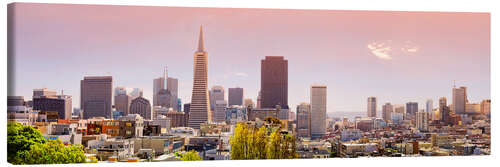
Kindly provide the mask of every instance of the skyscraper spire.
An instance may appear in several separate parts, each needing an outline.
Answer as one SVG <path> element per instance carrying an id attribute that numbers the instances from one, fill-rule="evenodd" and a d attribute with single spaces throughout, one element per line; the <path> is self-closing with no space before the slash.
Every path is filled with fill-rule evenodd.
<path id="1" fill-rule="evenodd" d="M 197 52 L 204 52 L 204 47 L 203 36 L 202 25 L 200 25 L 200 31 L 199 35 L 198 48 Z"/>
<path id="2" fill-rule="evenodd" d="M 162 85 L 163 89 L 167 89 L 167 85 L 168 75 L 168 69 L 166 65 L 164 68 L 164 74 L 163 78 L 164 80 L 164 84 Z"/>

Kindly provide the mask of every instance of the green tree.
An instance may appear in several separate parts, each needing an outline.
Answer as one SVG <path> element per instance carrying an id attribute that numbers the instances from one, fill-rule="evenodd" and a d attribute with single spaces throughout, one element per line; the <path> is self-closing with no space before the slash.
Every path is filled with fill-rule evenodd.
<path id="1" fill-rule="evenodd" d="M 184 154 L 182 154 L 180 160 L 185 161 L 199 161 L 203 159 L 198 155 L 198 153 L 196 151 L 192 150 L 188 152 L 187 152 Z"/>
<path id="2" fill-rule="evenodd" d="M 24 125 L 17 123 L 8 123 L 7 145 L 8 152 L 7 153 L 8 158 L 8 162 L 14 164 L 22 164 L 24 157 L 24 152 L 29 151 L 31 146 L 40 143 L 45 143 L 46 139 L 42 135 L 39 130 L 32 128 L 34 127 Z"/>
<path id="3" fill-rule="evenodd" d="M 269 144 L 268 142 L 267 151 L 267 158 L 270 159 L 279 159 L 283 158 L 280 156 L 282 155 L 281 150 L 282 142 L 282 138 L 280 134 L 279 130 L 274 130 L 270 135 Z"/>
<path id="4" fill-rule="evenodd" d="M 295 137 L 290 135 L 286 133 L 281 133 L 281 126 L 263 126 L 258 129 L 254 127 L 251 127 L 246 124 L 242 123 L 238 123 L 235 128 L 233 136 L 230 137 L 231 153 L 231 159 L 235 160 L 248 159 L 274 159 L 297 158 L 296 149 L 296 142 Z M 281 121 L 276 119 L 277 118 L 269 117 L 265 119 L 269 124 L 274 125 L 281 125 Z"/>
<path id="5" fill-rule="evenodd" d="M 269 138 L 268 140 L 267 130 L 263 125 L 256 133 L 256 137 L 255 144 L 254 148 L 255 148 L 256 155 L 255 159 L 264 159 L 267 157 L 266 154 L 266 148 Z"/>
<path id="6" fill-rule="evenodd" d="M 51 140 L 47 141 L 38 130 L 30 126 L 22 125 L 18 123 L 8 123 L 8 129 L 7 127 L 8 135 L 7 143 L 8 151 L 8 162 L 14 164 L 50 164 L 73 163 L 80 163 L 85 162 L 85 157 L 82 145 L 74 145 L 66 146 L 58 140 Z"/>
<path id="7" fill-rule="evenodd" d="M 244 159 L 248 158 L 247 153 L 248 144 L 247 140 L 248 132 L 248 125 L 239 122 L 234 130 L 234 135 L 230 137 L 231 153 L 231 159 L 238 160 Z"/>
<path id="8" fill-rule="evenodd" d="M 59 140 L 50 140 L 46 143 L 39 143 L 32 145 L 30 150 L 25 152 L 25 158 L 23 163 L 28 164 L 58 164 L 79 163 L 84 163 L 86 158 L 83 150 L 83 146 L 79 145 L 74 145 L 66 146 Z"/>

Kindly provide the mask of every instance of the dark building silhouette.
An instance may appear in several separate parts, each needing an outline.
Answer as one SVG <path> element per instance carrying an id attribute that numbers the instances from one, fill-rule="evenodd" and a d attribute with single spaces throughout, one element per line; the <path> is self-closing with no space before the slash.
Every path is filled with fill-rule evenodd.
<path id="1" fill-rule="evenodd" d="M 261 97 L 261 101 L 260 108 L 275 108 L 276 105 L 280 105 L 283 109 L 288 109 L 288 61 L 283 58 L 285 57 L 279 56 L 266 56 L 264 60 L 261 61 L 261 91 L 260 89 Z"/>
<path id="2" fill-rule="evenodd" d="M 243 88 L 239 88 L 239 87 L 237 88 L 228 88 L 228 104 L 229 106 L 234 105 L 243 105 L 243 96 L 244 98 L 243 92 Z"/>
<path id="3" fill-rule="evenodd" d="M 80 107 L 83 112 L 83 118 L 86 119 L 94 117 L 99 117 L 112 118 L 112 76 L 89 76 L 84 78 L 81 82 L 81 90 L 80 94 L 81 96 L 80 103 L 81 107 Z"/>
<path id="4" fill-rule="evenodd" d="M 142 97 L 137 97 L 131 101 L 129 112 L 131 114 L 138 114 L 142 117 L 147 120 L 151 120 L 152 118 L 152 113 L 150 101 Z"/>

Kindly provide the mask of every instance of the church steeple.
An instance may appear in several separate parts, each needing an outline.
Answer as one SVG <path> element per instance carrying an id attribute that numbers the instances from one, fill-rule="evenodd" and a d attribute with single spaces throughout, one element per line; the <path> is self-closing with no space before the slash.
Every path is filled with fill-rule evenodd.
<path id="1" fill-rule="evenodd" d="M 198 47 L 197 52 L 204 52 L 204 48 L 203 33 L 202 27 L 200 24 L 200 31 L 199 36 Z"/>

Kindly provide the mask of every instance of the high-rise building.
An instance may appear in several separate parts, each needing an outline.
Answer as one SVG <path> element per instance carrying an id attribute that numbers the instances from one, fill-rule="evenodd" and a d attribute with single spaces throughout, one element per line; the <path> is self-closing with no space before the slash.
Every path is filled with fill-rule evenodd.
<path id="1" fill-rule="evenodd" d="M 327 87 L 323 85 L 312 85 L 311 88 L 310 104 L 311 106 L 311 137 L 314 138 L 321 138 L 326 132 L 326 117 L 327 95 Z"/>
<path id="2" fill-rule="evenodd" d="M 377 108 L 377 102 L 376 97 L 368 97 L 367 102 L 367 116 L 370 117 L 377 117 L 377 110 L 376 112 Z"/>
<path id="3" fill-rule="evenodd" d="M 443 97 L 439 98 L 439 108 L 443 108 L 441 107 L 447 106 L 447 101 L 446 97 Z"/>
<path id="4" fill-rule="evenodd" d="M 190 107 L 190 103 L 185 103 L 187 104 L 184 104 L 183 108 L 183 112 L 187 114 L 188 115 L 189 115 Z"/>
<path id="5" fill-rule="evenodd" d="M 225 122 L 226 118 L 226 113 L 227 101 L 223 100 L 217 100 L 215 106 L 215 108 L 213 114 L 213 122 L 218 123 L 220 123 Z"/>
<path id="6" fill-rule="evenodd" d="M 243 106 L 247 107 L 251 107 L 254 108 L 255 107 L 254 104 L 253 100 L 249 98 L 245 99 L 244 98 Z"/>
<path id="7" fill-rule="evenodd" d="M 432 113 L 433 109 L 433 103 L 432 99 L 428 99 L 426 102 L 426 112 L 431 113 Z"/>
<path id="8" fill-rule="evenodd" d="M 490 99 L 486 99 L 482 101 L 480 105 L 481 105 L 480 108 L 481 113 L 486 114 L 490 114 L 491 112 L 491 101 Z"/>
<path id="9" fill-rule="evenodd" d="M 441 120 L 441 124 L 442 123 L 448 124 L 449 123 L 451 119 L 450 118 L 451 111 L 447 104 L 447 100 L 446 97 L 441 97 L 439 100 L 439 111 Z"/>
<path id="10" fill-rule="evenodd" d="M 33 92 L 33 98 L 39 98 L 41 96 L 56 96 L 56 92 L 55 90 L 51 90 L 46 88 L 41 88 L 43 89 L 34 89 Z"/>
<path id="11" fill-rule="evenodd" d="M 210 105 L 208 93 L 208 53 L 204 49 L 203 34 L 202 27 L 200 27 L 200 31 L 198 44 L 198 48 L 194 55 L 194 66 L 193 86 L 189 116 L 188 126 L 195 129 L 200 129 L 200 124 L 207 122 L 210 122 L 209 117 L 210 108 L 209 105 Z"/>
<path id="12" fill-rule="evenodd" d="M 136 98 L 131 101 L 130 108 L 129 110 L 130 114 L 138 114 L 145 119 L 150 120 L 152 119 L 152 111 L 150 102 L 146 99 L 141 96 Z"/>
<path id="13" fill-rule="evenodd" d="M 177 101 L 177 99 L 172 99 L 172 96 L 170 91 L 166 89 L 161 89 L 157 94 L 156 100 L 157 98 L 157 104 L 155 105 L 168 108 L 175 108 L 176 104 L 174 102 L 175 106 L 172 106 L 173 100 Z"/>
<path id="14" fill-rule="evenodd" d="M 296 119 L 297 123 L 296 124 L 296 132 L 298 137 L 305 137 L 310 138 L 311 136 L 311 108 L 310 104 L 306 103 L 301 103 L 301 104 L 297 106 L 296 115 L 297 113 Z"/>
<path id="15" fill-rule="evenodd" d="M 80 108 L 83 112 L 83 118 L 86 119 L 94 117 L 102 117 L 111 118 L 112 116 L 112 76 L 88 76 L 81 80 L 80 104 Z"/>
<path id="16" fill-rule="evenodd" d="M 402 105 L 398 104 L 400 105 L 395 105 L 394 108 L 394 112 L 397 113 L 405 114 L 405 109 L 404 105 Z"/>
<path id="17" fill-rule="evenodd" d="M 159 106 L 158 104 L 159 100 L 157 98 L 158 94 L 160 91 L 160 90 L 164 89 L 164 78 L 162 77 L 158 77 L 153 80 L 153 106 Z"/>
<path id="18" fill-rule="evenodd" d="M 422 109 L 421 111 L 416 113 L 416 128 L 421 131 L 428 131 L 428 124 L 429 116 L 429 112 L 424 112 Z"/>
<path id="19" fill-rule="evenodd" d="M 393 109 L 393 105 L 389 102 L 385 103 L 382 107 L 382 117 L 384 120 L 384 121 L 388 122 L 392 120 L 391 116 L 394 110 Z"/>
<path id="20" fill-rule="evenodd" d="M 243 92 L 243 88 L 236 87 L 238 88 L 228 88 L 228 104 L 229 106 L 236 105 L 243 105 L 243 96 L 244 98 Z"/>
<path id="21" fill-rule="evenodd" d="M 257 98 L 257 104 L 256 108 L 263 108 L 261 107 L 262 101 L 261 96 L 261 92 L 259 91 Z"/>
<path id="22" fill-rule="evenodd" d="M 210 106 L 211 110 L 215 110 L 215 102 L 218 100 L 225 100 L 225 96 L 224 87 L 217 85 L 212 87 L 209 93 L 210 101 Z"/>
<path id="23" fill-rule="evenodd" d="M 463 86 L 459 88 L 455 88 L 455 86 L 452 90 L 453 94 L 452 99 L 453 112 L 454 112 L 457 114 L 465 114 L 466 105 L 467 101 L 466 87 L 463 87 Z"/>
<path id="24" fill-rule="evenodd" d="M 481 107 L 481 105 L 477 103 L 467 103 L 466 105 L 466 109 L 465 113 L 468 114 L 478 114 L 482 111 L 480 111 Z"/>
<path id="25" fill-rule="evenodd" d="M 288 109 L 288 60 L 286 60 L 281 56 L 266 56 L 264 60 L 261 61 L 261 85 L 260 96 L 261 94 L 260 108 L 274 108 L 277 104 L 284 108 Z"/>
<path id="26" fill-rule="evenodd" d="M 406 105 L 406 114 L 411 116 L 415 116 L 415 115 L 418 111 L 418 103 L 416 102 L 407 102 Z"/>
<path id="27" fill-rule="evenodd" d="M 171 107 L 177 110 L 178 106 L 177 102 L 178 96 L 178 79 L 176 78 L 168 77 L 167 81 L 167 85 L 166 89 L 171 93 Z"/>
<path id="28" fill-rule="evenodd" d="M 128 115 L 129 113 L 129 109 L 132 98 L 127 93 L 126 89 L 122 87 L 117 87 L 115 88 L 114 105 L 116 110 L 123 113 L 123 115 Z"/>
<path id="29" fill-rule="evenodd" d="M 33 110 L 38 110 L 41 112 L 57 112 L 58 118 L 58 119 L 69 120 L 71 119 L 72 109 L 72 97 L 68 95 L 60 94 L 62 95 L 56 95 L 53 91 L 46 89 L 35 89 L 33 93 L 34 94 L 33 99 Z"/>

